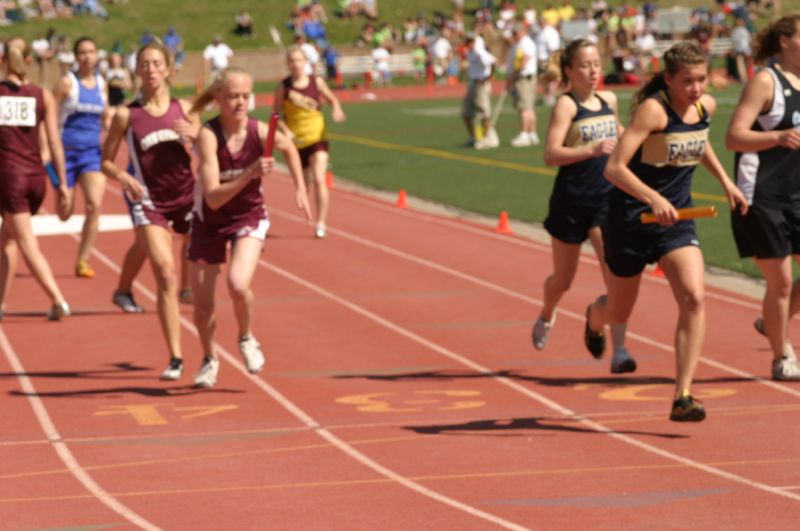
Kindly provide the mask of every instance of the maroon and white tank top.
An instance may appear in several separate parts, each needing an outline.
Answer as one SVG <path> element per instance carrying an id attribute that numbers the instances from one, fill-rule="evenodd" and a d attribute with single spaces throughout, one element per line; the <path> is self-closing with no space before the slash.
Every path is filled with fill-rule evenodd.
<path id="1" fill-rule="evenodd" d="M 206 225 L 222 226 L 243 222 L 256 222 L 267 217 L 262 195 L 261 180 L 251 179 L 233 198 L 216 210 L 210 209 L 203 198 L 202 185 L 198 180 L 195 190 L 195 207 L 196 219 Z M 250 165 L 263 155 L 263 149 L 258 130 L 258 121 L 252 118 L 248 120 L 246 137 L 240 150 L 234 153 L 229 150 L 219 117 L 215 117 L 206 124 L 216 136 L 220 183 L 228 181 L 239 175 Z"/>
<path id="2" fill-rule="evenodd" d="M 180 136 L 171 128 L 176 120 L 187 118 L 178 100 L 172 99 L 164 115 L 156 117 L 146 112 L 139 101 L 130 104 L 130 121 L 127 136 L 134 176 L 145 188 L 144 203 L 151 203 L 154 207 L 165 210 L 172 210 L 191 203 L 193 198 L 194 180 L 191 167 L 191 158 L 181 141 Z"/>
<path id="3" fill-rule="evenodd" d="M 7 80 L 0 82 L 0 176 L 7 178 L 37 174 L 44 175 L 40 153 L 39 126 L 44 119 L 45 112 L 43 92 L 41 88 L 30 84 L 17 85 Z"/>

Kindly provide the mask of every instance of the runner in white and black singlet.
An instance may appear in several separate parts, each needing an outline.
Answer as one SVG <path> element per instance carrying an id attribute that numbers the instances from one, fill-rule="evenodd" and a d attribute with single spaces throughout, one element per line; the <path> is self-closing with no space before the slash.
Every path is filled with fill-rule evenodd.
<path id="1" fill-rule="evenodd" d="M 800 380 L 800 367 L 788 336 L 788 321 L 800 308 L 800 286 L 796 281 L 792 287 L 792 257 L 800 263 L 800 180 L 798 176 L 800 161 L 800 14 L 782 18 L 763 30 L 757 38 L 755 60 L 761 64 L 770 64 L 748 81 L 732 119 L 726 140 L 727 147 L 735 152 L 737 182 L 751 207 L 746 215 L 732 213 L 732 228 L 740 256 L 754 258 L 766 281 L 767 288 L 763 301 L 763 318 L 756 319 L 756 329 L 768 337 L 772 352 L 772 378 L 778 380 Z"/>
<path id="2" fill-rule="evenodd" d="M 550 235 L 553 257 L 553 273 L 544 281 L 544 300 L 540 314 L 533 327 L 532 336 L 534 348 L 543 350 L 556 321 L 557 305 L 571 285 L 577 271 L 582 243 L 589 239 L 602 265 L 604 277 L 609 273 L 603 258 L 603 249 L 600 228 L 606 221 L 608 210 L 608 195 L 612 185 L 603 175 L 609 154 L 613 151 L 622 128 L 617 116 L 617 98 L 613 92 L 596 90 L 602 71 L 599 53 L 595 45 L 584 39 L 575 39 L 564 50 L 551 56 L 552 70 L 567 90 L 557 101 L 551 115 L 544 154 L 545 164 L 559 167 L 549 203 L 549 212 L 544 225 Z M 616 323 L 611 326 L 613 349 L 611 373 L 635 372 L 636 364 L 624 346 L 626 323 Z"/>
<path id="3" fill-rule="evenodd" d="M 191 262 L 190 273 L 194 295 L 194 319 L 204 354 L 203 364 L 195 379 L 195 386 L 214 387 L 219 369 L 219 361 L 213 345 L 215 325 L 215 286 L 230 247 L 230 263 L 227 273 L 227 283 L 238 328 L 238 346 L 248 370 L 256 374 L 264 367 L 265 358 L 252 329 L 253 299 L 251 284 L 270 224 L 262 195 L 262 178 L 272 171 L 274 157 L 264 158 L 264 143 L 268 133 L 267 125 L 248 116 L 248 103 L 252 94 L 252 79 L 248 73 L 238 68 L 228 68 L 218 73 L 213 83 L 194 100 L 192 111 L 199 112 L 214 101 L 221 114 L 207 122 L 199 133 L 197 142 L 200 178 L 197 182 L 188 256 Z M 290 138 L 276 130 L 275 146 L 282 154 L 295 183 L 297 204 L 311 221 L 311 215 L 299 153 Z"/>
<path id="4" fill-rule="evenodd" d="M 657 262 L 664 272 L 677 302 L 679 314 L 675 336 L 676 384 L 670 419 L 676 421 L 701 421 L 706 417 L 702 403 L 692 397 L 690 388 L 702 346 L 705 329 L 704 288 L 704 263 L 692 220 L 679 221 L 677 209 L 691 205 L 691 179 L 695 167 L 700 163 L 721 183 L 731 208 L 748 209 L 743 195 L 727 176 L 708 139 L 708 125 L 716 107 L 716 101 L 704 93 L 708 80 L 708 68 L 705 55 L 698 45 L 692 42 L 683 42 L 673 46 L 664 55 L 665 70 L 657 74 L 636 94 L 633 119 L 607 163 L 606 175 L 617 188 L 611 191 L 608 220 L 603 229 L 605 258 L 611 272 L 607 281 L 608 295 L 599 297 L 586 311 L 585 344 L 594 356 L 603 351 L 605 338 L 602 332 L 605 324 L 628 321 L 637 297 L 642 273 L 647 263 Z M 640 214 L 648 210 L 655 215 L 658 223 L 646 225 L 640 221 Z"/>

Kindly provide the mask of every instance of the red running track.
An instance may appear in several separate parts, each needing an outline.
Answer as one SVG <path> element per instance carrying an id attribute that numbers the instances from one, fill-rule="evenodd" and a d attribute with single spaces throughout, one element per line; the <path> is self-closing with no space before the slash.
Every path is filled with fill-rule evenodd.
<path id="1" fill-rule="evenodd" d="M 157 381 L 167 357 L 154 309 L 152 275 L 143 271 L 135 296 L 148 308 L 144 315 L 123 315 L 109 302 L 130 232 L 101 233 L 93 261 L 99 276 L 91 280 L 73 278 L 74 236 L 50 236 L 39 239 L 77 315 L 57 324 L 44 322 L 45 296 L 25 271 L 14 281 L 0 333 L 0 529 L 80 528 L 207 529 L 396 529 L 574 528 L 793 529 L 800 505 L 800 466 L 791 448 L 800 435 L 800 386 L 769 381 L 769 356 L 765 341 L 751 330 L 758 301 L 709 289 L 707 338 L 694 392 L 705 400 L 710 417 L 701 424 L 680 425 L 667 420 L 674 368 L 671 345 L 676 309 L 665 281 L 647 277 L 630 327 L 629 346 L 640 365 L 636 375 L 610 376 L 607 362 L 591 359 L 581 344 L 583 308 L 602 288 L 595 260 L 586 255 L 573 288 L 564 299 L 557 326 L 544 353 L 532 350 L 529 335 L 551 259 L 547 246 L 465 222 L 395 207 L 362 194 L 334 189 L 330 237 L 318 242 L 292 207 L 293 192 L 286 176 L 273 176 L 265 183 L 273 226 L 254 283 L 256 302 L 255 329 L 269 357 L 265 372 L 248 376 L 237 356 L 234 320 L 224 283 L 219 286 L 217 340 L 224 359 L 217 388 L 194 390 L 190 382 L 201 361 L 189 307 L 183 307 L 183 342 L 189 369 L 179 383 Z M 107 195 L 106 213 L 122 213 L 122 202 L 114 188 Z"/>

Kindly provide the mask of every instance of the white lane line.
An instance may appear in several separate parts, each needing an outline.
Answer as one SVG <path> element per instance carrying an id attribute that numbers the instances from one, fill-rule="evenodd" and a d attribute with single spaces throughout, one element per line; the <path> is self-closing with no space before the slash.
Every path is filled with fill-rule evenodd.
<path id="1" fill-rule="evenodd" d="M 3 351 L 12 369 L 16 374 L 21 387 L 33 410 L 42 430 L 58 456 L 72 475 L 83 485 L 86 490 L 112 511 L 142 529 L 149 531 L 156 531 L 160 529 L 117 500 L 98 484 L 92 478 L 81 466 L 68 447 L 63 441 L 36 390 L 25 369 L 2 328 L 0 326 L 0 347 Z"/>
<path id="2" fill-rule="evenodd" d="M 543 301 L 522 294 L 504 287 L 435 262 L 425 259 L 368 239 L 329 226 L 328 232 L 362 245 L 373 249 L 457 278 L 521 301 L 540 307 L 543 305 Z M 800 389 L 762 378 L 758 376 L 707 357 L 702 355 L 699 362 L 737 376 L 749 379 L 783 393 L 800 398 Z M 670 353 L 674 352 L 674 347 L 634 332 L 628 329 L 627 336 L 640 342 Z M 558 313 L 583 323 L 585 316 L 559 306 Z M 305 222 L 302 218 L 290 213 L 273 208 L 270 213 L 301 223 Z"/>
<path id="3" fill-rule="evenodd" d="M 354 303 L 292 273 L 261 260 L 259 265 L 338 304 L 396 333 L 470 369 L 483 374 L 562 415 L 567 416 L 595 431 L 606 434 L 624 443 L 664 458 L 749 487 L 796 501 L 800 501 L 800 493 L 796 494 L 740 476 L 662 449 L 616 431 L 575 412 L 564 406 L 522 385 L 505 377 L 497 376 L 494 371 L 452 351 L 388 320 Z"/>
<path id="4" fill-rule="evenodd" d="M 215 341 L 214 347 L 223 358 L 242 374 L 306 426 L 332 445 L 350 457 L 379 474 L 409 489 L 443 504 L 504 528 L 522 531 L 528 529 L 517 524 L 458 501 L 426 487 L 403 476 L 378 463 L 356 449 L 324 427 L 272 386 L 256 376 L 250 374 L 240 360 Z M 119 266 L 97 249 L 93 249 L 92 253 L 113 271 L 118 274 L 122 271 Z M 156 295 L 137 281 L 134 286 L 153 302 L 156 302 Z M 198 336 L 195 326 L 182 315 L 180 324 L 193 335 Z"/>

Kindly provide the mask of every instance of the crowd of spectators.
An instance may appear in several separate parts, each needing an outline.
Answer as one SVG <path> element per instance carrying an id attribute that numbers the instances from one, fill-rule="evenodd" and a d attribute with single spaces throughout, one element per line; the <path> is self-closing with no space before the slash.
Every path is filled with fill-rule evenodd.
<path id="1" fill-rule="evenodd" d="M 86 14 L 98 17 L 104 20 L 108 19 L 108 13 L 100 0 L 0 0 L 0 26 L 6 26 L 29 19 L 46 19 L 46 20 L 76 16 Z"/>

